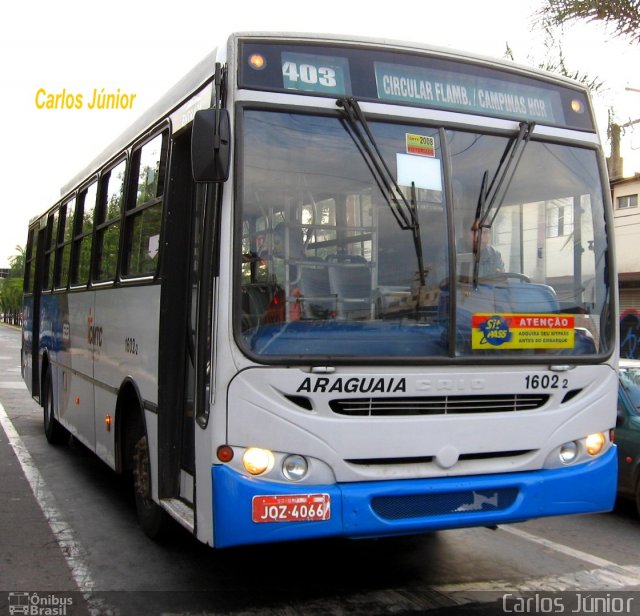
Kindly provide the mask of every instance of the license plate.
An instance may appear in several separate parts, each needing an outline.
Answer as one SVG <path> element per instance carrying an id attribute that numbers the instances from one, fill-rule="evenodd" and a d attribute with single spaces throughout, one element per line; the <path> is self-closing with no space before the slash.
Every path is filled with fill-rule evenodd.
<path id="1" fill-rule="evenodd" d="M 252 520 L 256 523 L 289 522 L 320 521 L 330 520 L 330 494 L 297 494 L 295 495 L 280 495 L 254 496 L 252 502 Z"/>

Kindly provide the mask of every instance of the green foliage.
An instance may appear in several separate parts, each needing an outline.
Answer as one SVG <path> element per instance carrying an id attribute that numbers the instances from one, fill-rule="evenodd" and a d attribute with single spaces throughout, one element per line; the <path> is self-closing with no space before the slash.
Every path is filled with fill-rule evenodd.
<path id="1" fill-rule="evenodd" d="M 576 21 L 595 22 L 601 22 L 613 36 L 624 38 L 635 44 L 640 43 L 640 0 L 546 0 L 536 16 L 537 26 L 543 28 L 547 34 L 547 38 L 558 39 L 551 34 L 555 30 Z M 592 79 L 587 75 L 576 71 L 572 73 L 567 71 L 567 76 L 576 78 L 590 88 L 593 93 L 602 90 L 603 83 Z M 613 118 L 613 111 L 609 109 L 609 138 L 614 125 Z M 566 71 L 564 63 L 564 57 L 561 53 L 559 59 L 562 70 Z M 561 50 L 560 43 L 557 47 Z"/>
<path id="2" fill-rule="evenodd" d="M 11 269 L 10 276 L 12 278 L 14 277 L 22 279 L 24 275 L 25 261 L 26 257 L 25 252 L 25 248 L 18 245 L 14 248 L 18 253 L 9 259 L 9 264 Z"/>
<path id="3" fill-rule="evenodd" d="M 592 94 L 601 92 L 604 88 L 604 81 L 578 69 L 573 70 L 568 67 L 565 61 L 565 57 L 561 42 L 553 33 L 551 29 L 546 29 L 545 52 L 546 60 L 540 64 L 540 68 L 551 72 L 555 72 L 564 76 L 575 80 L 581 83 L 590 90 Z"/>
<path id="4" fill-rule="evenodd" d="M 640 44 L 640 0 L 546 0 L 538 14 L 538 19 L 544 28 L 561 26 L 568 23 L 579 20 L 591 22 L 598 21 L 602 22 L 608 27 L 612 28 L 614 36 L 618 36 L 629 39 L 633 43 Z"/>
<path id="5" fill-rule="evenodd" d="M 18 316 L 21 312 L 22 308 L 23 281 L 25 262 L 25 249 L 20 246 L 16 246 L 17 254 L 9 259 L 10 269 L 9 277 L 1 280 L 0 289 L 0 309 L 3 313 L 5 322 L 18 323 Z"/>
<path id="6" fill-rule="evenodd" d="M 602 80 L 578 69 L 573 70 L 567 66 L 561 41 L 556 35 L 551 27 L 545 26 L 545 51 L 543 60 L 529 58 L 529 63 L 542 70 L 554 73 L 576 80 L 589 89 L 592 94 L 600 93 L 605 88 L 605 82 Z M 504 56 L 508 59 L 515 60 L 513 50 L 507 42 Z"/>

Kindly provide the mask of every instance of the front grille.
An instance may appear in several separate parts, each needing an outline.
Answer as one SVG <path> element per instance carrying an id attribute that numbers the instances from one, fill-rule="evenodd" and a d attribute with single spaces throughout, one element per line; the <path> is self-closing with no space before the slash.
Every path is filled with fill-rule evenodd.
<path id="1" fill-rule="evenodd" d="M 381 398 L 352 398 L 333 400 L 328 403 L 333 412 L 337 414 L 352 416 L 386 416 L 431 415 L 474 413 L 496 413 L 535 410 L 544 406 L 550 397 L 544 394 L 505 394 L 503 395 L 409 397 Z"/>
<path id="2" fill-rule="evenodd" d="M 345 462 L 355 465 L 368 466 L 373 466 L 378 465 L 382 466 L 412 464 L 429 464 L 433 462 L 434 456 L 417 456 L 413 457 L 375 458 L 361 458 L 345 459 Z M 460 454 L 458 461 L 494 460 L 498 458 L 504 458 L 530 455 L 537 450 L 515 450 L 511 451 L 495 451 L 475 453 Z"/>
<path id="3" fill-rule="evenodd" d="M 466 491 L 458 492 L 376 497 L 372 499 L 371 505 L 374 512 L 383 518 L 390 520 L 424 517 L 439 515 L 498 511 L 510 507 L 515 501 L 518 495 L 518 488 L 503 488 L 498 490 Z"/>

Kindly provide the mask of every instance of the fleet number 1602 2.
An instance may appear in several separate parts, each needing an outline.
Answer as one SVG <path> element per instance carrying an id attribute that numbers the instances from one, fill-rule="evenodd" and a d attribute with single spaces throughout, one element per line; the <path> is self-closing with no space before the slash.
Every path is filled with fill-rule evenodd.
<path id="1" fill-rule="evenodd" d="M 525 385 L 527 389 L 537 390 L 538 389 L 568 389 L 568 379 L 555 374 L 550 375 L 546 374 L 534 374 L 525 376 Z"/>

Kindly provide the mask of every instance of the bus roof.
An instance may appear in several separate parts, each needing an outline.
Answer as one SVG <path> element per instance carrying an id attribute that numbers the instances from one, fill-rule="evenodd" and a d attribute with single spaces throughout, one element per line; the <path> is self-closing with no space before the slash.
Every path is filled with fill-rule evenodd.
<path id="1" fill-rule="evenodd" d="M 154 104 L 144 112 L 116 139 L 107 147 L 88 165 L 65 184 L 61 189 L 60 193 L 62 197 L 71 191 L 79 184 L 96 171 L 111 158 L 148 130 L 161 119 L 168 116 L 172 112 L 186 99 L 213 78 L 214 70 L 218 50 L 214 49 L 172 87 Z"/>
<path id="2" fill-rule="evenodd" d="M 572 79 L 552 73 L 506 60 L 473 54 L 468 52 L 412 42 L 350 35 L 285 32 L 250 31 L 231 33 L 227 42 L 234 43 L 239 39 L 252 40 L 260 40 L 323 43 L 349 46 L 391 48 L 407 52 L 422 53 L 451 60 L 478 64 L 530 76 L 536 76 L 542 79 L 587 91 L 584 85 Z M 60 193 L 62 198 L 98 170 L 116 154 L 127 147 L 159 121 L 168 116 L 188 98 L 213 78 L 218 49 L 214 49 L 157 101 L 140 116 L 116 139 L 110 144 L 83 169 L 62 186 Z"/>
<path id="3" fill-rule="evenodd" d="M 457 49 L 425 44 L 413 41 L 409 41 L 352 35 L 293 32 L 246 31 L 231 34 L 229 39 L 259 39 L 278 40 L 296 42 L 308 42 L 366 46 L 377 46 L 397 49 L 402 51 L 423 53 L 464 62 L 479 64 L 531 76 L 535 76 L 548 81 L 553 81 L 576 88 L 584 90 L 588 89 L 585 85 L 574 79 L 528 65 L 521 64 L 507 59 L 499 58 Z"/>

